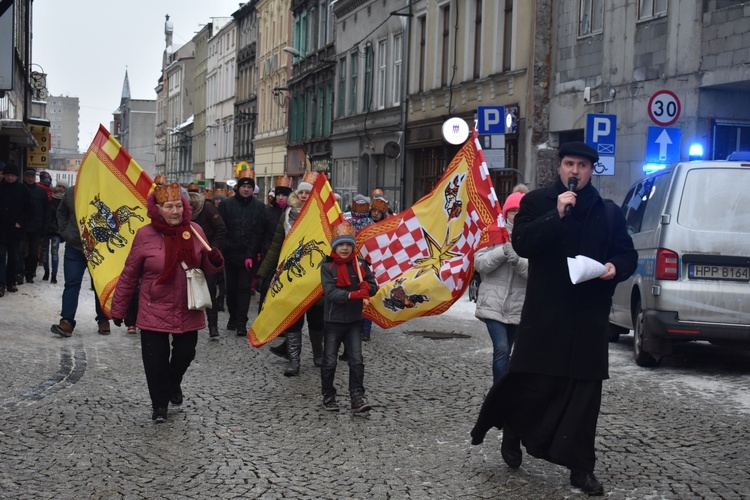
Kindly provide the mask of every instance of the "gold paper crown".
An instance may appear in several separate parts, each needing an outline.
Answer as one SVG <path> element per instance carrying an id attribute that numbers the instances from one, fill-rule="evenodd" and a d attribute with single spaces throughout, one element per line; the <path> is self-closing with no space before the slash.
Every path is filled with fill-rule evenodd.
<path id="1" fill-rule="evenodd" d="M 247 178 L 252 179 L 254 180 L 255 176 L 255 175 L 254 171 L 250 168 L 246 168 L 246 169 L 240 171 L 237 177 L 238 180 Z"/>
<path id="2" fill-rule="evenodd" d="M 165 185 L 167 184 L 167 180 L 165 176 L 161 174 L 158 174 L 154 179 L 154 183 L 158 185 Z"/>
<path id="3" fill-rule="evenodd" d="M 212 198 L 214 194 L 212 190 L 207 188 L 204 188 L 203 193 L 207 200 Z"/>
<path id="4" fill-rule="evenodd" d="M 187 185 L 187 191 L 190 192 L 199 192 L 200 188 L 199 187 L 196 183 L 192 182 Z"/>
<path id="5" fill-rule="evenodd" d="M 181 188 L 179 184 L 175 182 L 166 186 L 158 185 L 155 187 L 154 192 L 155 200 L 157 204 L 162 204 L 169 201 L 177 201 L 181 200 L 181 194 L 180 190 Z"/>
<path id="6" fill-rule="evenodd" d="M 376 188 L 371 191 L 370 196 L 372 198 L 385 198 L 383 190 L 379 188 Z"/>
<path id="7" fill-rule="evenodd" d="M 275 186 L 278 187 L 284 187 L 291 188 L 292 186 L 292 178 L 287 176 L 288 175 L 284 175 L 282 176 L 276 176 L 275 179 Z"/>
<path id="8" fill-rule="evenodd" d="M 348 236 L 355 237 L 356 232 L 354 227 L 349 221 L 345 221 L 341 223 L 332 227 L 332 237 L 335 238 L 341 236 Z"/>
<path id="9" fill-rule="evenodd" d="M 314 185 L 319 175 L 319 172 L 315 172 L 311 171 L 305 173 L 301 181 L 302 182 L 306 182 Z"/>
<path id="10" fill-rule="evenodd" d="M 222 188 L 217 188 L 214 192 L 214 196 L 219 195 L 221 195 L 226 196 L 227 194 L 226 190 Z"/>
<path id="11" fill-rule="evenodd" d="M 369 212 L 370 208 L 370 202 L 366 198 L 361 200 L 353 200 L 351 205 L 354 212 L 360 213 L 364 213 Z"/>
<path id="12" fill-rule="evenodd" d="M 388 202 L 385 198 L 379 197 L 372 199 L 371 205 L 371 209 L 375 209 L 380 211 L 384 213 L 387 212 L 388 208 Z"/>

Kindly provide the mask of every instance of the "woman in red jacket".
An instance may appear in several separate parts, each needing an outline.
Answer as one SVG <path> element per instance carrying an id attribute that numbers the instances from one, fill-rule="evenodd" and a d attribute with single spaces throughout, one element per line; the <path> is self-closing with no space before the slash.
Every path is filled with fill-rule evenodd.
<path id="1" fill-rule="evenodd" d="M 182 194 L 179 184 L 174 183 L 167 186 L 157 186 L 147 199 L 147 208 L 151 223 L 141 228 L 136 235 L 112 301 L 111 315 L 116 325 L 120 326 L 140 278 L 139 306 L 136 324 L 141 331 L 142 358 L 153 409 L 152 420 L 159 424 L 167 420 L 167 404 L 180 405 L 183 401 L 181 386 L 183 376 L 195 356 L 198 330 L 205 328 L 205 318 L 202 310 L 189 310 L 187 306 L 187 279 L 180 262 L 185 262 L 189 268 L 201 268 L 207 275 L 219 272 L 223 266 L 223 258 L 217 247 L 208 251 L 196 236 L 197 232 L 205 242 L 205 235 L 199 225 L 190 222 L 191 212 L 188 196 Z M 170 350 L 170 333 L 173 337 Z"/>

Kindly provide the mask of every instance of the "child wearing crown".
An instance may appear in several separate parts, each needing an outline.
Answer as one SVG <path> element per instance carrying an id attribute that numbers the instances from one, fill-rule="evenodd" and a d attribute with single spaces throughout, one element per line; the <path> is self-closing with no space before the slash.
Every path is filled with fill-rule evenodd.
<path id="1" fill-rule="evenodd" d="M 364 367 L 362 352 L 361 325 L 363 317 L 363 303 L 378 292 L 377 284 L 367 262 L 358 258 L 355 250 L 356 244 L 354 228 L 350 222 L 343 222 L 333 227 L 332 253 L 321 265 L 321 279 L 325 298 L 324 311 L 325 324 L 323 361 L 321 371 L 323 406 L 328 411 L 339 411 L 334 382 L 338 351 L 342 342 L 345 346 L 349 368 L 349 391 L 351 399 L 351 408 L 353 413 L 368 412 L 371 408 L 364 396 L 365 390 L 363 385 Z"/>

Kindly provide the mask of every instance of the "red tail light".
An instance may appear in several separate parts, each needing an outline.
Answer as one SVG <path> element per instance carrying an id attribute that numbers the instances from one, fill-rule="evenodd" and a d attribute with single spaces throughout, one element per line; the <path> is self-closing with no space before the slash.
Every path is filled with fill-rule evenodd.
<path id="1" fill-rule="evenodd" d="M 656 261 L 656 279 L 667 280 L 677 280 L 679 273 L 679 258 L 676 252 L 666 249 L 661 248 L 657 250 Z"/>

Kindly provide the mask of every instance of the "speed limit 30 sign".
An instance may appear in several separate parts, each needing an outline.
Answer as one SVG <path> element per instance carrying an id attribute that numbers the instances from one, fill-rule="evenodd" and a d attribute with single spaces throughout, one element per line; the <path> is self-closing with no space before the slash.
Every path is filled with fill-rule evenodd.
<path id="1" fill-rule="evenodd" d="M 665 127 L 673 124 L 679 117 L 681 110 L 681 105 L 677 95 L 668 90 L 660 90 L 652 95 L 648 104 L 648 113 L 652 121 L 658 125 Z"/>

